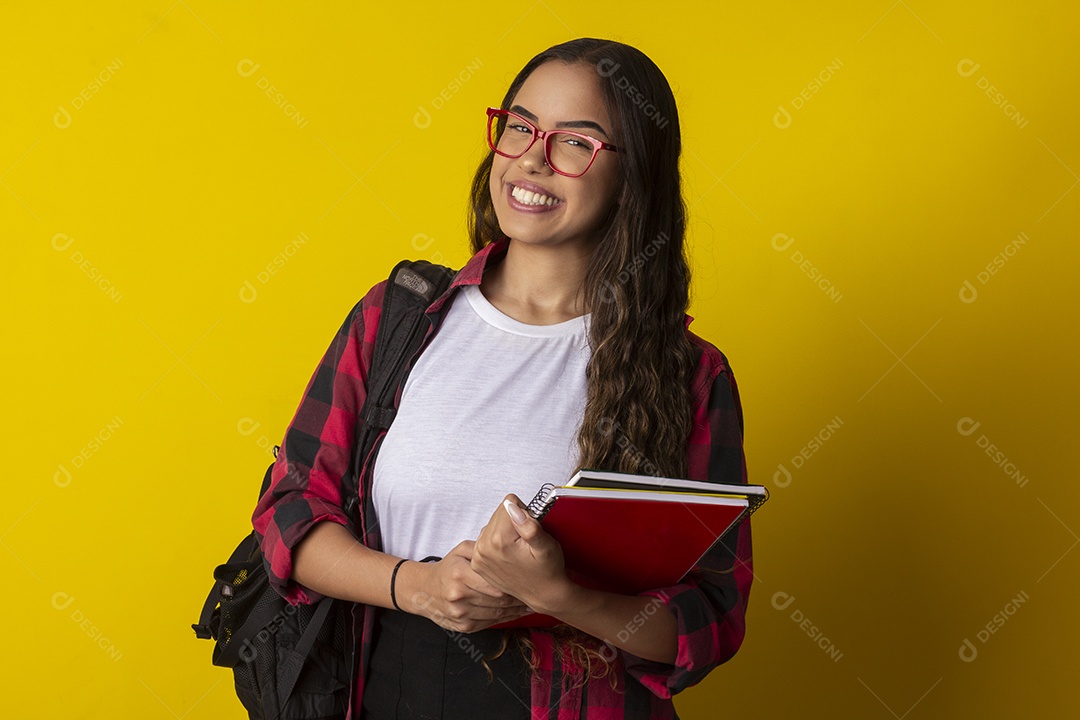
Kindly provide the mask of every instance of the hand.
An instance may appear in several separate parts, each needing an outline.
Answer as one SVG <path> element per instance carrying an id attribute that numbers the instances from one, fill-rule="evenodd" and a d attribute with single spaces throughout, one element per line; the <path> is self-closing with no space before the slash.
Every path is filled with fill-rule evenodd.
<path id="1" fill-rule="evenodd" d="M 424 571 L 412 582 L 407 605 L 399 601 L 403 608 L 428 618 L 445 629 L 460 632 L 473 632 L 501 622 L 513 620 L 532 612 L 520 600 L 495 588 L 473 570 L 470 565 L 475 542 L 470 539 L 460 543 L 438 562 L 414 563 L 411 569 Z M 398 576 L 399 588 L 402 578 L 403 565 Z"/>
<path id="2" fill-rule="evenodd" d="M 492 586 L 523 601 L 538 612 L 552 614 L 565 605 L 573 584 L 566 575 L 562 549 L 558 541 L 545 531 L 539 522 L 526 513 L 527 508 L 515 494 L 509 494 L 495 511 L 488 523 L 480 532 L 473 548 L 471 568 Z"/>

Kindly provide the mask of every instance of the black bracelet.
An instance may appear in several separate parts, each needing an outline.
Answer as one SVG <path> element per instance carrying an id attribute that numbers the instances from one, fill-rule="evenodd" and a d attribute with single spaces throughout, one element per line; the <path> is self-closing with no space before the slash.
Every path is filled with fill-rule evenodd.
<path id="1" fill-rule="evenodd" d="M 402 608 L 397 604 L 395 593 L 395 581 L 398 570 L 403 563 L 406 562 L 407 558 L 400 560 L 395 566 L 391 577 L 390 588 L 391 599 L 394 606 L 397 610 L 402 611 Z"/>

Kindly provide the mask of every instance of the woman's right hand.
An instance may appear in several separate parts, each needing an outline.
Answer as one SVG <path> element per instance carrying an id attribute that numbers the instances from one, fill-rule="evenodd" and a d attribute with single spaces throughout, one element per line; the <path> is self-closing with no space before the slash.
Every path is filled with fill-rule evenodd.
<path id="1" fill-rule="evenodd" d="M 437 562 L 413 563 L 411 589 L 406 605 L 398 600 L 403 609 L 428 618 L 445 629 L 458 632 L 474 632 L 498 623 L 513 620 L 533 612 L 517 598 L 506 594 L 492 586 L 471 568 L 472 551 L 475 541 L 466 539 L 453 548 L 447 555 Z M 399 571 L 398 584 L 402 579 Z"/>

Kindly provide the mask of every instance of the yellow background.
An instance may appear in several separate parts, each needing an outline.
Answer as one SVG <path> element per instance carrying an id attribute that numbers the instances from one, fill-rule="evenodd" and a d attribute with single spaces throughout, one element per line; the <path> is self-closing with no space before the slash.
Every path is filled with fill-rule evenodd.
<path id="1" fill-rule="evenodd" d="M 694 274 L 693 329 L 727 353 L 742 391 L 750 480 L 770 487 L 773 498 L 754 519 L 756 573 L 745 644 L 735 658 L 676 699 L 682 717 L 1061 717 L 1076 709 L 1079 493 L 1075 479 L 1078 392 L 1077 287 L 1080 144 L 1078 18 L 1075 3 L 898 2 L 737 4 L 628 2 L 444 3 L 371 5 L 162 1 L 0 8 L 2 131 L 0 138 L 6 498 L 0 511 L 0 555 L 6 582 L 5 717 L 242 718 L 230 671 L 210 666 L 211 646 L 191 633 L 213 571 L 247 531 L 261 476 L 322 353 L 353 303 L 403 256 L 464 263 L 466 187 L 482 154 L 483 107 L 498 103 L 515 72 L 538 50 L 577 36 L 610 37 L 638 46 L 658 63 L 675 89 L 682 120 Z M 992 85 L 1024 120 L 1019 125 L 985 90 Z M 1008 246 L 1007 262 L 978 280 Z M 978 292 L 972 303 L 960 299 L 966 281 Z M 833 298 L 808 273 L 828 279 Z M 978 655 L 962 659 L 966 639 Z"/>

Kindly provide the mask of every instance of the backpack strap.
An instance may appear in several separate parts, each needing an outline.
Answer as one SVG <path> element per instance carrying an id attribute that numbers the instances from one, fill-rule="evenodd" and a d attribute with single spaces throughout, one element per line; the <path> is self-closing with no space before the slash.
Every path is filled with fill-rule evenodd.
<path id="1" fill-rule="evenodd" d="M 277 691 L 279 699 L 279 706 L 283 711 L 291 695 L 309 654 L 313 648 L 316 636 L 325 622 L 331 608 L 334 598 L 328 596 L 320 600 L 315 613 L 304 632 L 301 638 L 282 664 L 278 668 L 278 680 Z"/>
<path id="2" fill-rule="evenodd" d="M 448 288 L 457 273 L 449 268 L 422 260 L 403 260 L 395 266 L 388 279 L 379 320 L 365 401 L 358 418 L 350 472 L 343 479 L 346 512 L 355 527 L 359 528 L 358 499 L 363 465 L 380 432 L 390 427 L 396 415 L 395 397 L 398 389 L 407 377 L 411 361 L 420 347 L 430 326 L 430 321 L 425 312 L 430 304 Z"/>
<path id="3" fill-rule="evenodd" d="M 456 275 L 456 271 L 425 261 L 403 260 L 396 265 L 389 278 L 377 330 L 372 362 L 368 377 L 368 391 L 357 424 L 352 467 L 343 479 L 346 514 L 356 528 L 360 526 L 357 511 L 360 478 L 359 474 L 365 457 L 373 446 L 379 430 L 388 428 L 396 415 L 394 404 L 396 391 L 407 375 L 409 364 L 419 347 L 430 324 L 425 312 L 433 300 L 443 293 Z M 279 707 L 285 707 L 321 628 L 328 617 L 334 598 L 327 596 L 320 600 L 316 611 L 296 646 L 279 669 L 278 687 Z"/>

